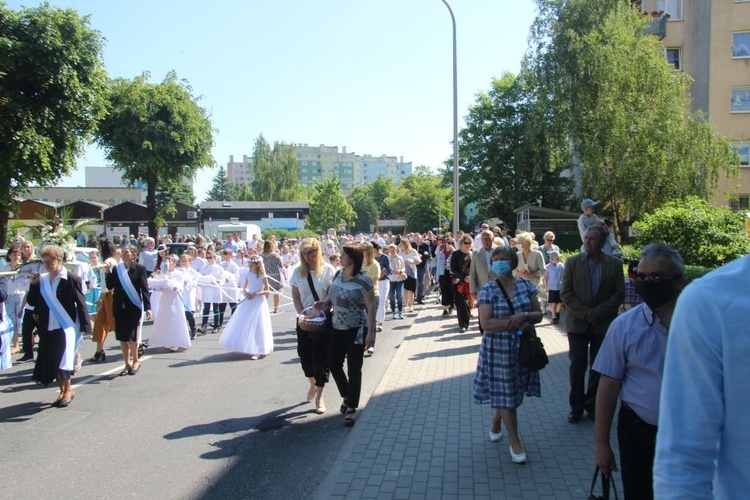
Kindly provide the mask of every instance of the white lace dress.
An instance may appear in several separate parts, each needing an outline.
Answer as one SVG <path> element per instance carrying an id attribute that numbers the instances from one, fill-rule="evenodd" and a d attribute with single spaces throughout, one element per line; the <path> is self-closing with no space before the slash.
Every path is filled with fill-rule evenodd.
<path id="1" fill-rule="evenodd" d="M 252 355 L 267 355 L 273 351 L 273 342 L 271 318 L 269 308 L 265 296 L 256 296 L 251 299 L 245 298 L 237 307 L 223 331 L 218 344 L 227 349 Z M 244 289 L 251 294 L 264 290 L 265 276 L 257 276 L 253 273 L 247 273 Z"/>

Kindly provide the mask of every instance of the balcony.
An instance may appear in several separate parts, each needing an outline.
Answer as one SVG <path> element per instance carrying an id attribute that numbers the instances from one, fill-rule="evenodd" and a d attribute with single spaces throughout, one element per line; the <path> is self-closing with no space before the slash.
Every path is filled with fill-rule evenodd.
<path id="1" fill-rule="evenodd" d="M 649 21 L 649 23 L 645 29 L 645 34 L 650 35 L 654 35 L 660 40 L 665 39 L 667 32 L 667 19 L 666 15 L 665 17 L 654 18 Z"/>

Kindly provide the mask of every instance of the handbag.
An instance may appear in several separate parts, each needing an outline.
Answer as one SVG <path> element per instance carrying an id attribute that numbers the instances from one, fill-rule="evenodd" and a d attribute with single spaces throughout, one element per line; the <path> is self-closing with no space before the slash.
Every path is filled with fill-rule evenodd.
<path id="1" fill-rule="evenodd" d="M 607 476 L 601 473 L 602 494 L 597 496 L 594 492 L 600 471 L 599 467 L 597 465 L 593 476 L 589 494 L 587 498 L 589 500 L 609 500 L 610 496 L 610 488 L 614 493 L 615 500 L 618 500 L 618 495 L 614 479 L 611 473 Z"/>
<path id="2" fill-rule="evenodd" d="M 332 327 L 332 311 L 330 308 L 325 311 L 326 320 L 325 321 L 325 328 L 317 330 L 308 331 L 308 337 L 312 340 L 324 340 Z M 308 270 L 307 279 L 312 295 L 316 302 L 321 301 L 316 291 L 311 274 L 311 270 Z"/>
<path id="3" fill-rule="evenodd" d="M 538 371 L 544 368 L 548 364 L 549 360 L 543 344 L 537 335 L 533 324 L 531 332 L 523 332 L 520 336 L 520 340 L 519 363 L 530 371 Z M 515 310 L 509 297 L 498 277 L 496 281 L 510 309 L 511 314 L 515 314 Z"/>

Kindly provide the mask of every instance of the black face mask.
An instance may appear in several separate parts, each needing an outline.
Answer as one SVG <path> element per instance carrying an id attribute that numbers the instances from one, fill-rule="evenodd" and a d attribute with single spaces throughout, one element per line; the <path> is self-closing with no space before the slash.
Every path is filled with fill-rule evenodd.
<path id="1" fill-rule="evenodd" d="M 637 292 L 648 306 L 653 310 L 662 306 L 667 303 L 680 292 L 672 287 L 675 280 L 662 280 L 658 282 L 648 281 L 643 281 L 635 280 L 634 285 Z"/>

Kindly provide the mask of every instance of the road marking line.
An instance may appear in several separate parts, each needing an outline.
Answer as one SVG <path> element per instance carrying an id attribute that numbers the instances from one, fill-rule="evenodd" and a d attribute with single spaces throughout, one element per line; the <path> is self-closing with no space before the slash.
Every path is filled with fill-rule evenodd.
<path id="1" fill-rule="evenodd" d="M 73 388 L 77 388 L 83 385 L 85 385 L 101 378 L 120 372 L 124 369 L 125 365 L 123 363 L 122 367 L 116 368 L 111 369 L 96 375 L 90 375 L 83 378 L 77 383 L 71 386 Z M 151 358 L 153 356 L 147 355 L 140 358 L 138 362 L 141 362 Z"/>

